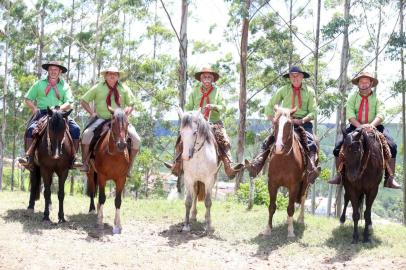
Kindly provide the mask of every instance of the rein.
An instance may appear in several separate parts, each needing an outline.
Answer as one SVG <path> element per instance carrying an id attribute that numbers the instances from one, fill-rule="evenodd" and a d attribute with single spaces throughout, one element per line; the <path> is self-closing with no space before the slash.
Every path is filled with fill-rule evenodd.
<path id="1" fill-rule="evenodd" d="M 193 133 L 193 134 L 195 137 L 194 143 L 193 146 L 194 147 L 189 150 L 189 157 L 192 158 L 194 154 L 195 153 L 199 152 L 201 150 L 205 143 L 205 139 L 198 149 L 195 148 L 197 143 L 198 133 L 199 128 L 200 124 L 199 122 L 196 129 Z"/>
<path id="2" fill-rule="evenodd" d="M 113 122 L 111 122 L 110 127 L 108 133 L 109 133 L 107 137 L 108 142 L 107 143 L 107 154 L 112 155 L 114 155 L 114 153 L 110 151 L 110 136 L 115 144 L 116 142 L 117 144 L 117 139 L 114 134 L 113 129 Z M 127 160 L 129 158 L 128 155 L 128 151 L 124 151 L 124 154 Z M 126 142 L 128 138 L 128 131 L 125 138 Z"/>

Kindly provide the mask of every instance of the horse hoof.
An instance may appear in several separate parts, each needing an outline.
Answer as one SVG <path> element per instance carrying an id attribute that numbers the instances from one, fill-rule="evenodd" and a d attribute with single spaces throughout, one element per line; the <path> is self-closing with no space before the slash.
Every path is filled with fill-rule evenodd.
<path id="1" fill-rule="evenodd" d="M 49 217 L 43 217 L 43 219 L 42 220 L 44 224 L 51 224 L 51 221 Z"/>
<path id="2" fill-rule="evenodd" d="M 58 221 L 59 224 L 65 223 L 67 221 L 63 218 L 60 218 Z"/>
<path id="3" fill-rule="evenodd" d="M 294 238 L 295 236 L 296 235 L 292 232 L 289 232 L 287 236 L 289 238 Z"/>
<path id="4" fill-rule="evenodd" d="M 91 210 L 90 209 L 89 214 L 96 214 L 96 211 L 95 210 Z"/>
<path id="5" fill-rule="evenodd" d="M 193 222 L 197 222 L 197 218 L 195 216 L 194 218 L 190 218 L 190 221 Z"/>
<path id="6" fill-rule="evenodd" d="M 182 229 L 183 232 L 190 232 L 191 230 L 190 226 L 188 225 L 184 225 Z"/>
<path id="7" fill-rule="evenodd" d="M 112 232 L 114 234 L 121 234 L 121 228 L 119 227 L 113 227 Z"/>
<path id="8" fill-rule="evenodd" d="M 262 235 L 267 236 L 271 235 L 272 229 L 271 231 L 271 227 L 270 229 L 268 225 L 267 227 L 262 233 Z"/>
<path id="9" fill-rule="evenodd" d="M 27 213 L 30 214 L 34 213 L 34 208 L 27 208 Z"/>
<path id="10" fill-rule="evenodd" d="M 357 239 L 353 239 L 351 243 L 352 244 L 358 244 L 358 240 Z"/>
<path id="11" fill-rule="evenodd" d="M 368 237 L 368 239 L 364 239 L 363 242 L 364 243 L 371 243 L 371 241 Z"/>

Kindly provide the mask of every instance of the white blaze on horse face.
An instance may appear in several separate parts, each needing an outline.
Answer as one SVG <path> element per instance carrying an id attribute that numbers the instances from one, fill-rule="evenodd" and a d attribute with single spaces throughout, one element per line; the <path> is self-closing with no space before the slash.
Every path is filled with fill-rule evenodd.
<path id="1" fill-rule="evenodd" d="M 281 115 L 278 121 L 278 132 L 275 145 L 275 154 L 282 154 L 283 152 L 283 145 L 284 147 L 283 138 L 283 133 L 284 127 L 288 119 L 285 115 Z"/>
<path id="2" fill-rule="evenodd" d="M 195 138 L 193 129 L 189 127 L 185 127 L 181 129 L 181 133 L 180 131 L 183 146 L 182 159 L 187 161 L 188 159 L 189 161 L 189 154 L 191 150 L 194 146 Z"/>

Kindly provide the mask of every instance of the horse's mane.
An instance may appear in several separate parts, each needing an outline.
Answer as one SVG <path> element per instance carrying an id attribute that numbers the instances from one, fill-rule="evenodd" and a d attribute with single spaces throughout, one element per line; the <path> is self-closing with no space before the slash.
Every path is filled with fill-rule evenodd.
<path id="1" fill-rule="evenodd" d="M 196 120 L 198 125 L 198 134 L 205 139 L 206 142 L 212 143 L 214 140 L 214 136 L 211 130 L 211 128 L 209 122 L 204 119 L 202 114 L 201 113 L 197 114 L 196 112 L 186 112 L 188 113 L 184 113 L 181 122 L 181 128 L 188 127 L 192 127 L 193 120 Z"/>
<path id="2" fill-rule="evenodd" d="M 114 116 L 120 124 L 123 124 L 125 122 L 126 118 L 126 116 L 124 112 L 121 108 L 116 108 L 114 111 Z"/>
<path id="3" fill-rule="evenodd" d="M 49 121 L 50 127 L 54 134 L 57 134 L 63 130 L 64 130 L 66 124 L 63 116 L 62 112 L 58 110 L 54 110 L 52 115 Z"/>

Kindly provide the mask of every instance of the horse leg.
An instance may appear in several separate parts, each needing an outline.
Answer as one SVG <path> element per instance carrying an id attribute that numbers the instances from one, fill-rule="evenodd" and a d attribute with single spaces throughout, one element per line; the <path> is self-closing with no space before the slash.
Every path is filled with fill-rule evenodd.
<path id="1" fill-rule="evenodd" d="M 122 201 L 121 195 L 124 187 L 125 178 L 123 179 L 118 179 L 116 182 L 116 191 L 115 204 L 116 210 L 115 217 L 114 221 L 113 234 L 120 234 L 122 229 L 120 215 L 120 209 Z"/>
<path id="2" fill-rule="evenodd" d="M 65 182 L 68 175 L 68 170 L 67 170 L 59 174 L 58 175 L 59 180 L 58 183 L 58 196 L 59 204 L 58 219 L 58 223 L 62 223 L 66 222 L 65 218 L 64 217 L 64 206 L 63 208 L 65 194 L 64 187 Z"/>
<path id="3" fill-rule="evenodd" d="M 305 204 L 306 196 L 304 195 L 303 197 L 302 195 L 300 209 L 300 213 L 298 218 L 298 222 L 302 224 L 304 224 L 304 214 Z"/>
<path id="4" fill-rule="evenodd" d="M 345 222 L 346 218 L 346 212 L 348 204 L 350 199 L 348 194 L 347 193 L 346 191 L 344 194 L 344 205 L 342 213 L 340 217 L 340 223 L 342 226 Z"/>
<path id="5" fill-rule="evenodd" d="M 95 213 L 95 209 L 94 199 L 96 191 L 96 189 L 97 183 L 96 185 L 97 178 L 97 174 L 91 168 L 87 174 L 87 183 L 88 193 L 90 198 L 89 213 Z"/>
<path id="6" fill-rule="evenodd" d="M 296 187 L 295 190 L 289 190 L 289 201 L 287 209 L 288 218 L 287 216 L 288 232 L 288 238 L 293 237 L 295 237 L 293 222 L 294 208 L 295 199 L 296 199 L 298 191 Z"/>
<path id="7" fill-rule="evenodd" d="M 270 235 L 272 230 L 272 222 L 273 216 L 276 210 L 276 200 L 278 187 L 271 185 L 270 185 L 268 189 L 270 197 L 270 202 L 268 210 L 269 212 L 269 216 L 268 223 L 263 233 L 265 235 Z"/>
<path id="8" fill-rule="evenodd" d="M 182 230 L 183 231 L 189 232 L 190 230 L 190 219 L 189 219 L 191 207 L 192 206 L 192 192 L 189 188 L 188 191 L 188 193 L 185 202 L 186 213 L 185 216 L 185 222 L 183 227 Z M 196 196 L 197 198 L 197 194 L 193 194 L 193 196 Z"/>
<path id="9" fill-rule="evenodd" d="M 211 225 L 211 208 L 212 204 L 211 195 L 211 190 L 206 190 L 205 204 L 206 210 L 205 217 L 206 225 L 205 229 L 206 233 L 209 233 L 212 228 Z"/>
<path id="10" fill-rule="evenodd" d="M 46 222 L 50 222 L 49 213 L 50 215 L 50 210 L 49 208 L 51 200 L 51 186 L 52 176 L 43 177 L 44 181 L 44 193 L 45 205 L 43 221 Z"/>
<path id="11" fill-rule="evenodd" d="M 191 214 L 190 221 L 195 222 L 197 221 L 197 201 L 198 197 L 196 193 L 196 196 L 193 197 L 191 210 Z"/>
<path id="12" fill-rule="evenodd" d="M 100 181 L 99 190 L 99 197 L 97 209 L 98 210 L 97 213 L 98 217 L 97 218 L 97 222 L 99 229 L 103 229 L 104 228 L 103 217 L 103 206 L 106 200 L 105 190 L 105 186 L 106 182 L 104 181 Z"/>
<path id="13" fill-rule="evenodd" d="M 34 212 L 35 202 L 35 200 L 39 199 L 40 194 L 41 182 L 41 178 L 40 169 L 38 166 L 34 165 L 33 171 L 30 171 L 30 182 L 31 186 L 30 191 L 29 204 L 27 209 L 31 212 Z"/>
<path id="14" fill-rule="evenodd" d="M 353 231 L 353 238 L 352 243 L 354 244 L 358 243 L 359 238 L 358 227 L 358 222 L 360 218 L 359 207 L 359 197 L 357 197 L 352 199 L 351 202 L 353 210 L 353 216 L 352 214 L 354 226 Z"/>
<path id="15" fill-rule="evenodd" d="M 372 206 L 373 203 L 376 197 L 378 190 L 378 188 L 377 187 L 374 191 L 366 195 L 366 199 L 365 202 L 366 208 L 364 213 L 365 223 L 364 233 L 363 238 L 363 242 L 370 242 L 369 235 L 369 231 L 372 230 L 371 210 Z"/>

